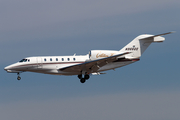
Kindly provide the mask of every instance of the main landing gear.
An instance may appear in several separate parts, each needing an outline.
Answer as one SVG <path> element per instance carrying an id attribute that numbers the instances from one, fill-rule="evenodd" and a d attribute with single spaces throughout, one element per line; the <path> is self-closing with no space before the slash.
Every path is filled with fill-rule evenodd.
<path id="1" fill-rule="evenodd" d="M 17 76 L 17 80 L 21 80 L 20 73 L 17 73 L 18 77 Z"/>
<path id="2" fill-rule="evenodd" d="M 84 79 L 82 76 L 82 74 L 81 74 L 77 76 L 79 77 L 77 78 L 79 78 L 81 83 L 85 83 L 86 81 L 87 80 L 91 77 L 87 74 L 84 75 Z"/>

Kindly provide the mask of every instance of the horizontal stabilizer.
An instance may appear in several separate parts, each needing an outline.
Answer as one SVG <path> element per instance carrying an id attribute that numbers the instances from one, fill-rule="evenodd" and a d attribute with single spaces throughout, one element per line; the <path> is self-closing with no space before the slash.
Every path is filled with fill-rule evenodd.
<path id="1" fill-rule="evenodd" d="M 169 33 L 165 33 L 156 35 L 149 36 L 144 38 L 138 39 L 141 40 L 153 40 L 153 42 L 162 42 L 166 39 L 165 38 L 160 36 L 170 34 L 175 32 L 167 32 Z"/>

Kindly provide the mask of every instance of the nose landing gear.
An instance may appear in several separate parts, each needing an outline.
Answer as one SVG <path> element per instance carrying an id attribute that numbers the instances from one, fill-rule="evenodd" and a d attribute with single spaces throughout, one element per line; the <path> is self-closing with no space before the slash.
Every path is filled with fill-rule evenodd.
<path id="1" fill-rule="evenodd" d="M 17 76 L 17 80 L 21 80 L 20 73 L 17 73 L 18 77 Z"/>

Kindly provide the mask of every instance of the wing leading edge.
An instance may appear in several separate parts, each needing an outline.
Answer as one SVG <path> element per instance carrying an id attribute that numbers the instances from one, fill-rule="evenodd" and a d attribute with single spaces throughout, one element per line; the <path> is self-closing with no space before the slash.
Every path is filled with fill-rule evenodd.
<path id="1" fill-rule="evenodd" d="M 97 72 L 99 68 L 109 63 L 117 60 L 118 58 L 119 57 L 130 53 L 132 52 L 124 52 L 126 53 L 119 54 L 112 56 L 104 58 L 91 61 L 87 61 L 83 63 L 70 66 L 58 69 L 61 71 L 66 72 L 80 72 L 84 71 L 88 73 L 90 73 Z"/>

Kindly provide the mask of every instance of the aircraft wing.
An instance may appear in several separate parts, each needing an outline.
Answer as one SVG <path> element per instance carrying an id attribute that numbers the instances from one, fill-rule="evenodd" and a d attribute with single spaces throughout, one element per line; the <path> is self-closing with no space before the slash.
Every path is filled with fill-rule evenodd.
<path id="1" fill-rule="evenodd" d="M 97 72 L 98 69 L 103 66 L 111 62 L 116 61 L 118 57 L 123 56 L 123 55 L 131 53 L 132 52 L 124 52 L 126 53 L 119 54 L 112 56 L 100 59 L 89 61 L 87 61 L 83 63 L 70 66 L 58 69 L 61 71 L 68 72 L 80 72 L 84 71 L 90 73 Z"/>

